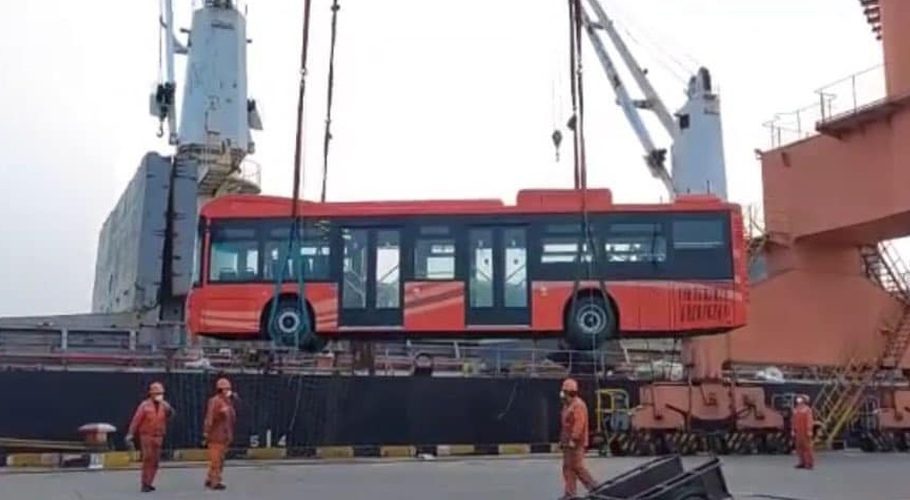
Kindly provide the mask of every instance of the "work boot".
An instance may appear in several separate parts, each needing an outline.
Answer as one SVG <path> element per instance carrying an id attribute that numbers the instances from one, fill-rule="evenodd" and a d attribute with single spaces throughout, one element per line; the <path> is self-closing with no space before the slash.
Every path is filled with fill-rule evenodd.
<path id="1" fill-rule="evenodd" d="M 156 488 L 150 485 L 142 485 L 141 488 L 141 492 L 145 493 L 152 492 L 156 491 Z"/>
<path id="2" fill-rule="evenodd" d="M 222 482 L 211 487 L 211 489 L 216 490 L 226 490 L 226 487 Z"/>

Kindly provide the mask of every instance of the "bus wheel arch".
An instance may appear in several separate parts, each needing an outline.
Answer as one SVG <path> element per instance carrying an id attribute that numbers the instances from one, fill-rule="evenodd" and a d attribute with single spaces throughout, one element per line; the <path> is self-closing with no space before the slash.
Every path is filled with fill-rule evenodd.
<path id="1" fill-rule="evenodd" d="M 619 320 L 619 309 L 613 297 L 599 289 L 591 288 L 586 288 L 577 291 L 565 304 L 563 313 L 565 340 L 573 350 L 590 350 L 600 348 L 604 342 L 618 336 Z"/>
<path id="2" fill-rule="evenodd" d="M 299 295 L 294 293 L 284 293 L 266 302 L 262 310 L 260 321 L 260 332 L 262 340 L 271 341 L 270 322 L 273 304 L 278 300 L 278 306 L 275 317 L 276 327 L 286 331 L 282 333 L 292 334 L 296 330 L 301 327 L 304 320 L 299 307 Z M 316 335 L 315 312 L 309 300 L 304 300 L 311 333 L 308 339 L 301 339 L 300 349 L 310 352 L 317 352 L 322 350 L 326 342 Z"/>

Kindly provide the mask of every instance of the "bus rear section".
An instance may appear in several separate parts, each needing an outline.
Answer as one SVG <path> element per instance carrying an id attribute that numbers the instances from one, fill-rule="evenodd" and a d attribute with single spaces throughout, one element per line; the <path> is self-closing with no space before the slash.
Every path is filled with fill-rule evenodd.
<path id="1" fill-rule="evenodd" d="M 584 241 L 580 252 L 576 226 L 562 224 L 540 225 L 538 240 L 539 252 L 532 263 L 535 329 L 545 331 L 564 330 L 573 345 L 596 344 L 605 331 L 610 338 L 609 328 L 603 329 L 603 323 L 617 322 L 621 337 L 679 337 L 721 333 L 743 326 L 746 320 L 746 302 L 745 256 L 741 214 L 737 209 L 695 211 L 680 209 L 655 212 L 621 212 L 592 217 L 595 251 L 589 250 Z"/>
<path id="2" fill-rule="evenodd" d="M 602 210 L 590 214 L 591 239 L 583 238 L 578 213 L 551 211 L 522 212 L 511 207 L 470 210 L 450 203 L 434 212 L 424 202 L 407 211 L 397 202 L 394 213 L 384 213 L 377 202 L 369 214 L 352 214 L 350 207 L 336 210 L 326 203 L 317 214 L 304 212 L 305 228 L 299 259 L 286 258 L 289 221 L 261 209 L 253 196 L 240 203 L 212 202 L 204 208 L 197 284 L 188 300 L 188 328 L 195 334 L 224 338 L 269 339 L 273 333 L 292 332 L 308 319 L 321 338 L 362 338 L 376 340 L 433 336 L 457 338 L 514 337 L 561 337 L 574 349 L 597 348 L 607 339 L 622 337 L 678 337 L 726 332 L 745 323 L 746 281 L 741 217 L 736 206 L 721 203 L 673 204 Z M 300 312 L 296 293 L 302 272 L 307 310 Z M 284 279 L 273 314 L 272 303 L 282 266 Z"/>

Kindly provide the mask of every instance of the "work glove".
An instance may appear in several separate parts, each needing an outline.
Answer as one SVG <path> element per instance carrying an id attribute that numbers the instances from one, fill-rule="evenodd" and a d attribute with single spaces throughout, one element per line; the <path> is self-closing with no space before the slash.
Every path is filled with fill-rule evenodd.
<path id="1" fill-rule="evenodd" d="M 135 448 L 134 440 L 133 436 L 129 434 L 125 436 L 124 441 L 126 445 L 129 450 L 134 450 Z"/>

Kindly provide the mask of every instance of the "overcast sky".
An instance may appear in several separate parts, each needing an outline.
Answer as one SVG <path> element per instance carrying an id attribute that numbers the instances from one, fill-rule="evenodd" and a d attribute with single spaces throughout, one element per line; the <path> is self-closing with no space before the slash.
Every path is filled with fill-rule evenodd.
<path id="1" fill-rule="evenodd" d="M 563 160 L 556 164 L 550 133 L 568 117 L 565 0 L 341 0 L 336 68 L 336 107 L 328 193 L 330 200 L 496 196 L 511 200 L 522 187 L 570 187 L 572 180 L 570 150 L 563 144 Z M 155 135 L 158 122 L 147 114 L 148 94 L 158 79 L 158 0 L 5 1 L 0 19 L 0 140 L 3 146 L 0 160 L 0 316 L 89 311 L 98 231 L 147 150 L 169 151 Z M 603 0 L 670 108 L 682 105 L 685 77 L 701 64 L 710 68 L 721 93 L 730 198 L 749 205 L 761 200 L 759 167 L 753 151 L 769 144 L 762 123 L 776 113 L 812 103 L 818 87 L 881 61 L 881 54 L 855 0 Z M 290 195 L 302 0 L 249 0 L 249 92 L 260 104 L 265 130 L 255 134 L 264 193 Z M 590 184 L 610 187 L 619 201 L 657 201 L 665 194 L 644 168 L 638 143 L 613 101 L 613 95 L 594 58 L 585 59 Z M 307 123 L 307 196 L 317 196 L 321 163 L 330 0 L 315 0 Z M 190 0 L 175 0 L 178 24 L 189 28 Z"/>

